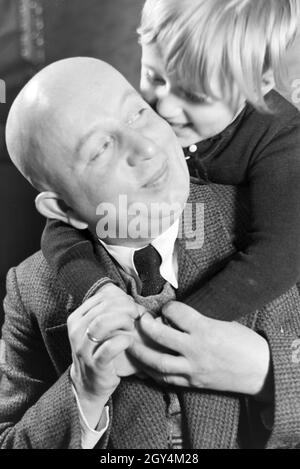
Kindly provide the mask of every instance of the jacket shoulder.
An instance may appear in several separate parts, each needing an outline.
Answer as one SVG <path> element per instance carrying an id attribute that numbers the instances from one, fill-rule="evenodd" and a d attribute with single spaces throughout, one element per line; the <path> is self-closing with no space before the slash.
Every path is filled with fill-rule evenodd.
<path id="1" fill-rule="evenodd" d="M 218 204 L 224 204 L 224 206 L 228 205 L 230 208 L 235 206 L 237 202 L 237 198 L 244 195 L 245 191 L 244 189 L 237 186 L 231 185 L 227 185 L 211 183 L 203 183 L 195 178 L 191 177 L 190 188 L 190 192 L 188 202 L 191 203 L 202 202 L 207 204 L 209 201 L 213 201 Z"/>
<path id="2" fill-rule="evenodd" d="M 13 291 L 13 295 L 18 294 L 25 310 L 36 317 L 39 322 L 46 322 L 45 327 L 58 323 L 65 322 L 68 312 L 76 308 L 73 304 L 72 298 L 63 288 L 55 277 L 41 251 L 38 252 L 29 257 L 11 271 L 10 274 L 14 271 L 15 285 L 10 280 L 10 275 L 8 276 L 7 287 L 8 294 L 13 289 L 17 289 L 17 292 Z"/>
<path id="3" fill-rule="evenodd" d="M 188 202 L 193 205 L 199 203 L 203 204 L 204 210 L 205 225 L 211 224 L 215 226 L 217 220 L 226 231 L 230 239 L 242 247 L 249 242 L 248 233 L 250 222 L 251 213 L 250 206 L 249 192 L 247 186 L 239 186 L 216 184 L 203 184 L 191 177 L 190 194 Z"/>

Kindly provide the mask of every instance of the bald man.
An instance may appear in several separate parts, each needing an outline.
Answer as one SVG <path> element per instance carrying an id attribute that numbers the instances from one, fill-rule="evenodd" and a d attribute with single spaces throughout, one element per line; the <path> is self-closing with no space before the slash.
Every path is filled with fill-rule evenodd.
<path id="1" fill-rule="evenodd" d="M 300 298 L 296 286 L 273 303 L 237 323 L 228 323 L 207 318 L 181 302 L 192 287 L 207 278 L 207 273 L 217 268 L 234 253 L 243 239 L 247 213 L 232 188 L 190 185 L 189 201 L 205 204 L 205 244 L 188 251 L 186 242 L 195 220 L 191 216 L 186 219 L 183 237 L 179 237 L 179 220 L 189 193 L 189 177 L 181 149 L 170 127 L 156 115 L 118 72 L 108 65 L 95 59 L 77 58 L 58 62 L 46 68 L 30 81 L 17 98 L 10 112 L 7 127 L 7 144 L 11 158 L 22 173 L 40 192 L 36 206 L 43 215 L 66 222 L 79 230 L 89 229 L 99 261 L 107 268 L 108 276 L 123 288 L 107 285 L 80 305 L 60 286 L 40 252 L 27 260 L 8 275 L 1 359 L 0 416 L 0 439 L 2 448 L 125 448 L 240 448 L 250 444 L 265 447 L 296 446 L 300 440 L 300 370 L 290 356 L 300 325 Z M 172 273 L 154 302 L 168 325 L 152 317 L 153 299 L 142 299 L 138 292 L 136 280 L 121 267 L 109 245 L 118 245 L 123 253 L 151 243 L 171 247 Z M 143 226 L 150 221 L 155 235 L 131 236 L 128 226 L 136 215 L 119 207 L 120 195 L 126 195 L 129 208 L 136 201 L 146 209 L 140 211 L 139 225 Z M 107 224 L 115 226 L 126 235 L 120 239 L 110 235 L 105 238 L 106 248 L 100 242 L 98 207 L 102 202 L 118 209 L 107 213 Z M 151 212 L 151 205 L 163 203 L 172 209 L 172 215 L 161 222 L 161 212 Z M 136 367 L 119 372 L 129 356 Z M 136 369 L 147 374 L 148 378 L 136 376 Z M 235 226 L 236 212 L 239 216 L 238 235 Z M 174 434 L 179 446 L 174 446 Z"/>

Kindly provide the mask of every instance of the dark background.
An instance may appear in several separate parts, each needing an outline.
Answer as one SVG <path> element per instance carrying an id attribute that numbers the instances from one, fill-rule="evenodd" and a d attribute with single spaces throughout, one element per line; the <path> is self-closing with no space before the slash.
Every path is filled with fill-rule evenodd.
<path id="1" fill-rule="evenodd" d="M 35 192 L 11 164 L 5 146 L 4 131 L 7 114 L 11 103 L 20 89 L 33 74 L 45 65 L 59 59 L 79 55 L 98 57 L 109 62 L 122 72 L 134 86 L 138 88 L 140 52 L 137 42 L 136 29 L 138 25 L 143 1 L 139 0 L 0 0 L 0 78 L 6 81 L 6 104 L 0 104 L 0 220 L 1 225 L 0 238 L 0 327 L 2 319 L 2 302 L 5 292 L 5 278 L 9 268 L 15 265 L 40 248 L 40 235 L 45 221 L 36 213 L 34 206 Z M 42 48 L 43 58 L 22 57 L 21 44 L 22 40 L 20 11 L 22 7 L 29 8 L 30 4 L 38 8 L 42 7 L 43 26 L 40 33 L 44 41 Z M 290 83 L 298 78 L 300 90 L 300 38 L 286 58 L 289 66 Z M 281 91 L 291 100 L 291 84 Z M 27 28 L 30 35 L 30 23 Z M 300 91 L 298 97 L 300 102 Z"/>
<path id="2" fill-rule="evenodd" d="M 42 32 L 44 39 L 44 59 L 40 62 L 22 57 L 21 51 L 20 10 L 22 2 L 18 0 L 0 0 L 0 78 L 6 81 L 6 104 L 0 104 L 0 257 L 0 327 L 2 320 L 2 301 L 5 294 L 5 279 L 8 269 L 15 265 L 40 248 L 40 236 L 45 221 L 35 211 L 34 202 L 35 192 L 11 164 L 7 154 L 4 137 L 4 128 L 10 105 L 18 92 L 31 76 L 43 66 L 59 59 L 79 55 L 97 57 L 107 61 L 120 70 L 134 86 L 138 87 L 140 51 L 137 42 L 136 30 L 143 2 L 139 0 L 41 0 L 35 3 L 42 5 L 44 26 Z M 29 6 L 30 0 L 22 1 Z"/>

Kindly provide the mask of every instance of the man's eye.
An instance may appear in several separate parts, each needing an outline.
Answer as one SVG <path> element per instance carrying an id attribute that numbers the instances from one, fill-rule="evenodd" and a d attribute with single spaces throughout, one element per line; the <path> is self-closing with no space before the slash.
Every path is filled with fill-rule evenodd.
<path id="1" fill-rule="evenodd" d="M 96 160 L 96 159 L 104 153 L 105 153 L 105 151 L 109 149 L 113 142 L 113 138 L 111 137 L 107 137 L 97 153 L 96 154 L 91 160 L 92 161 Z"/>
<path id="2" fill-rule="evenodd" d="M 129 120 L 127 121 L 127 125 L 129 125 L 129 126 L 133 124 L 141 118 L 145 111 L 147 111 L 148 108 L 141 108 L 138 112 L 131 116 Z"/>
<path id="3" fill-rule="evenodd" d="M 145 73 L 146 78 L 149 83 L 155 86 L 164 86 L 166 83 L 164 79 L 160 76 L 149 70 L 148 69 Z"/>

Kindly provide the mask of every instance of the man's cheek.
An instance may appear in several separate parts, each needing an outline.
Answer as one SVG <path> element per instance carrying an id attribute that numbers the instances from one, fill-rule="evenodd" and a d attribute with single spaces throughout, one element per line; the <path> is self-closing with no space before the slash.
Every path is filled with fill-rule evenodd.
<path id="1" fill-rule="evenodd" d="M 156 98 L 155 93 L 152 87 L 147 84 L 144 80 L 141 80 L 140 85 L 140 91 L 143 98 L 154 110 L 155 108 Z"/>

